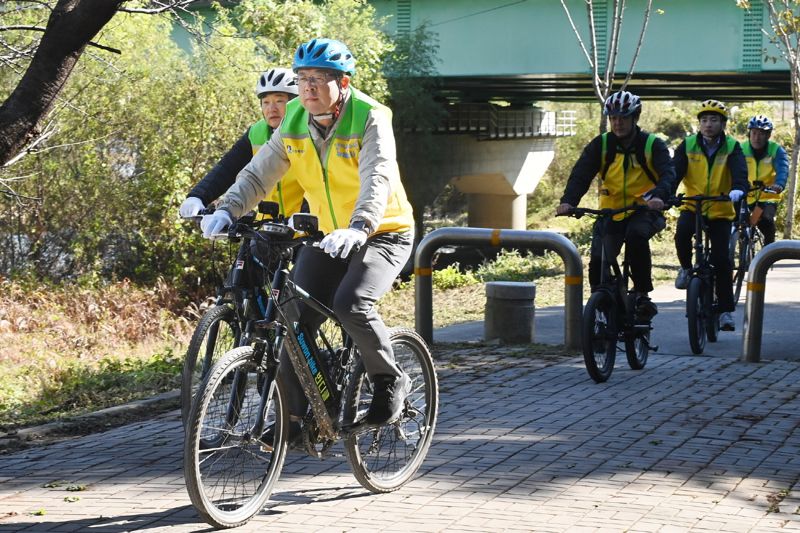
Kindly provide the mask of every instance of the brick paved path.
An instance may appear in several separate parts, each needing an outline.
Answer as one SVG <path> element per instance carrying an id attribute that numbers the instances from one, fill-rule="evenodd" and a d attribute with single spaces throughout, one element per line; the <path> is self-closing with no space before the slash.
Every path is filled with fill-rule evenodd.
<path id="1" fill-rule="evenodd" d="M 291 454 L 268 508 L 240 531 L 771 531 L 800 531 L 800 363 L 787 360 L 745 365 L 732 358 L 653 355 L 644 371 L 633 372 L 620 360 L 608 384 L 596 385 L 588 378 L 580 358 L 530 354 L 530 348 L 450 347 L 440 360 L 441 416 L 434 442 L 420 475 L 397 493 L 377 496 L 368 493 L 355 482 L 342 456 L 319 461 Z M 181 468 L 182 432 L 177 411 L 150 421 L 119 428 L 100 434 L 0 457 L 0 531 L 208 531 L 194 514 L 184 487 Z M 85 485 L 84 492 L 65 491 L 67 483 Z M 62 481 L 59 487 L 43 488 L 52 481 Z M 64 500 L 72 495 L 81 498 L 73 503 Z"/>

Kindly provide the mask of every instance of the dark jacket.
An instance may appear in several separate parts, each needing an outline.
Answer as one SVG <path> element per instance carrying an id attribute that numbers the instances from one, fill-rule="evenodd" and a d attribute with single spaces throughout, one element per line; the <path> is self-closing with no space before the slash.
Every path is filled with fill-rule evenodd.
<path id="1" fill-rule="evenodd" d="M 200 198 L 206 206 L 221 196 L 235 181 L 237 175 L 253 157 L 252 146 L 248 137 L 249 128 L 244 134 L 207 174 L 204 178 L 191 189 L 187 196 Z"/>
<path id="2" fill-rule="evenodd" d="M 588 190 L 593 180 L 599 174 L 602 164 L 602 136 L 598 135 L 586 146 L 571 172 L 563 195 L 560 202 L 576 206 Z M 658 183 L 654 185 L 653 195 L 665 200 L 669 198 L 675 186 L 675 171 L 666 144 L 660 139 L 656 138 L 652 147 L 652 160 L 649 164 L 656 170 Z M 635 154 L 644 152 L 644 146 L 650 134 L 642 130 L 637 126 L 634 142 L 628 152 Z M 615 150 L 624 151 L 617 141 L 616 135 L 610 131 L 607 135 L 607 149 L 610 153 Z"/>

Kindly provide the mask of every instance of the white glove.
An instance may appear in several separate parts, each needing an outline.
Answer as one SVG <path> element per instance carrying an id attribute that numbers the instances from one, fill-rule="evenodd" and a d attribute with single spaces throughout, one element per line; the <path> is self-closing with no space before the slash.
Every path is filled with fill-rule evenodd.
<path id="1" fill-rule="evenodd" d="M 349 254 L 355 245 L 363 245 L 367 239 L 367 235 L 363 230 L 348 228 L 346 229 L 337 229 L 324 237 L 317 245 L 331 256 L 335 258 L 337 255 L 342 258 L 346 258 Z"/>
<path id="2" fill-rule="evenodd" d="M 219 238 L 219 234 L 228 226 L 232 224 L 232 219 L 229 213 L 225 210 L 221 209 L 217 209 L 212 215 L 206 215 L 201 219 L 200 226 L 203 232 L 203 237 L 210 239 Z"/>
<path id="3" fill-rule="evenodd" d="M 205 209 L 205 205 L 203 203 L 199 198 L 195 197 L 187 197 L 181 205 L 179 209 L 179 213 L 180 217 L 185 218 L 190 218 L 196 216 L 201 210 Z"/>
<path id="4" fill-rule="evenodd" d="M 728 194 L 729 197 L 732 202 L 736 202 L 740 200 L 744 195 L 743 191 L 734 189 L 736 190 L 731 190 Z"/>

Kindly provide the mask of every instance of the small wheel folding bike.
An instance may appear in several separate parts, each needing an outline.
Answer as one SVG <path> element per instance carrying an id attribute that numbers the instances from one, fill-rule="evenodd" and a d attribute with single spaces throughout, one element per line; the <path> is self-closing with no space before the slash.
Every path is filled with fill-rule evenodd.
<path id="1" fill-rule="evenodd" d="M 229 233 L 248 236 L 277 259 L 263 319 L 247 321 L 253 333 L 248 345 L 233 349 L 214 365 L 199 388 L 188 417 L 184 449 L 184 475 L 191 502 L 206 522 L 221 529 L 243 525 L 264 507 L 280 474 L 289 445 L 289 413 L 285 395 L 286 386 L 278 373 L 280 351 L 285 350 L 311 407 L 301 424 L 301 448 L 316 458 L 326 457 L 335 443 L 342 439 L 345 455 L 359 484 L 377 494 L 396 490 L 410 480 L 421 466 L 432 441 L 437 417 L 438 385 L 432 357 L 423 339 L 409 329 L 390 329 L 390 338 L 397 363 L 411 379 L 412 388 L 399 419 L 380 427 L 366 427 L 360 423 L 370 404 L 373 388 L 357 349 L 331 310 L 289 279 L 287 265 L 296 247 L 319 239 L 315 217 L 309 215 L 293 222 L 296 229 L 314 237 L 296 239 L 295 230 L 282 223 L 266 222 L 258 230 L 235 223 Z M 307 325 L 292 320 L 294 305 L 300 302 L 310 306 L 328 319 L 317 331 L 310 331 Z"/>
<path id="2" fill-rule="evenodd" d="M 688 331 L 691 350 L 695 354 L 701 354 L 705 349 L 706 341 L 713 342 L 717 341 L 720 324 L 718 306 L 715 290 L 715 271 L 710 260 L 710 240 L 703 214 L 703 204 L 707 202 L 722 201 L 730 202 L 728 195 L 708 196 L 704 195 L 684 196 L 679 195 L 672 205 L 680 205 L 686 202 L 693 202 L 695 215 L 694 252 L 694 264 L 691 270 L 686 295 L 686 314 L 688 322 Z"/>
<path id="3" fill-rule="evenodd" d="M 761 209 L 757 207 L 751 212 L 748 206 L 746 198 L 742 198 L 739 211 L 732 227 L 730 241 L 730 258 L 732 263 L 734 275 L 733 279 L 734 303 L 738 303 L 745 280 L 752 260 L 764 244 L 764 238 L 757 226 L 761 213 Z M 763 182 L 757 180 L 752 184 L 751 191 L 756 189 L 756 204 L 759 199 L 760 191 L 772 192 L 769 188 L 765 188 Z"/>
<path id="4" fill-rule="evenodd" d="M 650 350 L 657 351 L 657 346 L 650 345 L 651 320 L 636 320 L 636 294 L 628 288 L 629 270 L 627 260 L 623 260 L 621 269 L 616 257 L 608 252 L 603 238 L 606 234 L 608 223 L 614 215 L 628 211 L 648 209 L 647 206 L 633 205 L 618 209 L 604 209 L 574 208 L 569 215 L 578 218 L 588 214 L 597 216 L 598 231 L 602 244 L 601 282 L 594 290 L 584 308 L 582 318 L 582 347 L 586 368 L 591 378 L 598 383 L 607 381 L 613 372 L 619 342 L 623 344 L 630 369 L 639 370 L 645 367 Z"/>

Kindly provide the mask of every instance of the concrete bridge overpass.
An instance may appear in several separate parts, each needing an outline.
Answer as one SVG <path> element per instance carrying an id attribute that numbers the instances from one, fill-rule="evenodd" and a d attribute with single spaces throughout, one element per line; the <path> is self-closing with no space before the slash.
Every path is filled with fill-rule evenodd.
<path id="1" fill-rule="evenodd" d="M 439 72 L 443 81 L 441 95 L 451 101 L 484 102 L 494 99 L 522 104 L 540 101 L 592 99 L 591 72 L 559 0 L 369 0 L 380 16 L 388 16 L 387 29 L 392 34 L 408 32 L 426 21 L 439 40 Z M 789 73 L 777 50 L 761 32 L 761 28 L 770 25 L 767 9 L 761 0 L 751 0 L 751 10 L 738 9 L 733 0 L 654 0 L 653 9 L 631 86 L 637 93 L 647 98 L 700 100 L 713 97 L 725 100 L 790 99 Z M 621 79 L 630 64 L 641 26 L 646 0 L 629 0 L 624 15 L 617 66 Z M 597 25 L 599 57 L 604 58 L 612 23 L 611 0 L 595 0 L 594 15 Z M 566 0 L 567 4 L 588 48 L 588 25 L 584 0 Z"/>

